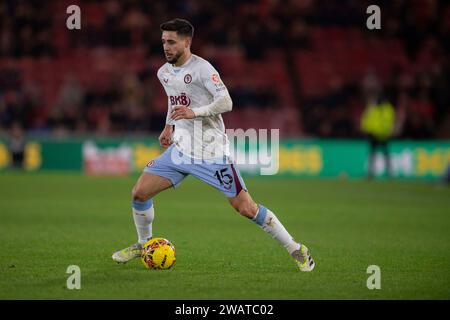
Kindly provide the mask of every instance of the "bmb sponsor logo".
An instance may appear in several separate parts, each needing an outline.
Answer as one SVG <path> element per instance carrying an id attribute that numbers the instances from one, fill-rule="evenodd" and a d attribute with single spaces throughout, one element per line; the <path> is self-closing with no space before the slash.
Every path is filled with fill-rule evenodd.
<path id="1" fill-rule="evenodd" d="M 176 96 L 169 96 L 171 105 L 176 105 L 189 106 L 191 102 L 190 98 L 184 93 L 180 94 L 182 95 Z"/>

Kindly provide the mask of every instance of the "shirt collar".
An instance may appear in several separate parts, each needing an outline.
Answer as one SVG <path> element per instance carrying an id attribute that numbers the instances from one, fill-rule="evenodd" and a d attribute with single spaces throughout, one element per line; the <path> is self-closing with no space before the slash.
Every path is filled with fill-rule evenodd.
<path id="1" fill-rule="evenodd" d="M 191 54 L 190 58 L 182 65 L 180 66 L 175 66 L 172 64 L 171 63 L 172 70 L 176 73 L 178 73 L 180 71 L 184 68 L 188 66 L 191 62 L 193 60 L 194 54 Z"/>

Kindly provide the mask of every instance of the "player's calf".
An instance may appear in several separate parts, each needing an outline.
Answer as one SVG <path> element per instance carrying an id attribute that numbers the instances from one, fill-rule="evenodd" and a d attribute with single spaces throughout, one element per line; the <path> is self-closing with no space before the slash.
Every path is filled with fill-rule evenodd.
<path id="1" fill-rule="evenodd" d="M 147 173 L 143 173 L 132 190 L 132 208 L 133 218 L 138 236 L 138 242 L 124 249 L 115 252 L 112 257 L 114 261 L 118 262 L 125 263 L 135 258 L 139 257 L 142 247 L 148 240 L 152 238 L 152 224 L 154 217 L 153 196 L 171 186 L 171 182 L 167 179 L 159 176 Z"/>
<path id="2" fill-rule="evenodd" d="M 294 239 L 288 232 L 273 212 L 262 205 L 255 203 L 247 192 L 241 191 L 237 197 L 229 199 L 230 204 L 242 215 L 248 217 L 255 223 L 268 233 L 281 244 L 296 261 L 301 271 L 311 271 L 314 267 L 314 262 L 311 257 L 307 248 L 294 240 Z"/>
<path id="3" fill-rule="evenodd" d="M 251 219 L 256 215 L 258 208 L 258 206 L 253 200 L 248 192 L 244 190 L 241 190 L 237 196 L 232 198 L 228 198 L 231 205 L 235 210 L 243 216 L 244 216 Z"/>
<path id="4" fill-rule="evenodd" d="M 153 198 L 157 193 L 170 187 L 172 183 L 167 179 L 153 174 L 143 173 L 132 190 L 132 207 L 133 217 L 138 235 L 138 242 L 142 245 L 146 243 L 152 236 L 152 224 L 154 217 Z"/>
<path id="5" fill-rule="evenodd" d="M 255 216 L 257 212 L 258 206 L 254 201 L 250 199 L 251 200 L 246 200 L 233 202 L 231 203 L 234 209 L 243 216 L 247 217 L 247 218 L 251 219 Z"/>
<path id="6" fill-rule="evenodd" d="M 138 243 L 144 245 L 148 240 L 152 238 L 152 223 L 154 219 L 154 212 L 153 203 L 152 199 L 146 201 L 142 201 L 134 200 L 132 203 L 132 207 L 133 217 L 138 235 Z"/>

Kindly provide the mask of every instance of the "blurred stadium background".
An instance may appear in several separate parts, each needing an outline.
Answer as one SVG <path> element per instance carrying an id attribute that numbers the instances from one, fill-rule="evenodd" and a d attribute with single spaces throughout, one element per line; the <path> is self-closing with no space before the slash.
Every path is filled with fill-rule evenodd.
<path id="1" fill-rule="evenodd" d="M 23 150 L 25 168 L 29 170 L 48 169 L 79 170 L 86 166 L 86 154 L 95 154 L 103 159 L 113 157 L 126 168 L 104 168 L 104 173 L 127 170 L 139 172 L 148 159 L 161 151 L 148 135 L 158 135 L 163 126 L 167 108 L 166 97 L 155 75 L 157 70 L 164 62 L 160 39 L 159 23 L 175 17 L 185 17 L 196 27 L 192 51 L 211 61 L 221 74 L 234 100 L 234 111 L 224 115 L 227 128 L 279 128 L 282 139 L 293 139 L 294 143 L 281 145 L 280 174 L 303 176 L 366 176 L 369 160 L 368 133 L 361 128 L 363 114 L 367 105 L 387 102 L 395 113 L 393 120 L 387 120 L 386 134 L 392 156 L 392 176 L 441 179 L 450 160 L 450 96 L 449 83 L 450 7 L 446 1 L 428 0 L 401 1 L 378 1 L 382 16 L 382 30 L 366 29 L 367 9 L 372 1 L 296 1 L 258 0 L 246 1 L 147 1 L 143 0 L 73 1 L 4 1 L 0 3 L 0 136 L 0 170 L 20 163 Z M 68 30 L 66 7 L 76 3 L 81 9 L 81 30 Z M 118 149 L 123 136 L 144 142 L 116 152 L 109 149 L 109 156 L 102 154 L 102 139 Z M 376 176 L 386 172 L 381 156 L 375 158 Z M 94 139 L 89 145 L 83 145 L 87 138 Z"/>

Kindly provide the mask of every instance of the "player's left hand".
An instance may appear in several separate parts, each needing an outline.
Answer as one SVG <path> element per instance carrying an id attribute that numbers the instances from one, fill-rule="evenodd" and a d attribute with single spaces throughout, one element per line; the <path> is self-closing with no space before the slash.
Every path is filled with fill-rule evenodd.
<path id="1" fill-rule="evenodd" d="M 174 106 L 172 111 L 170 117 L 172 120 L 188 119 L 192 119 L 196 117 L 195 116 L 194 112 L 190 108 L 183 106 Z"/>

